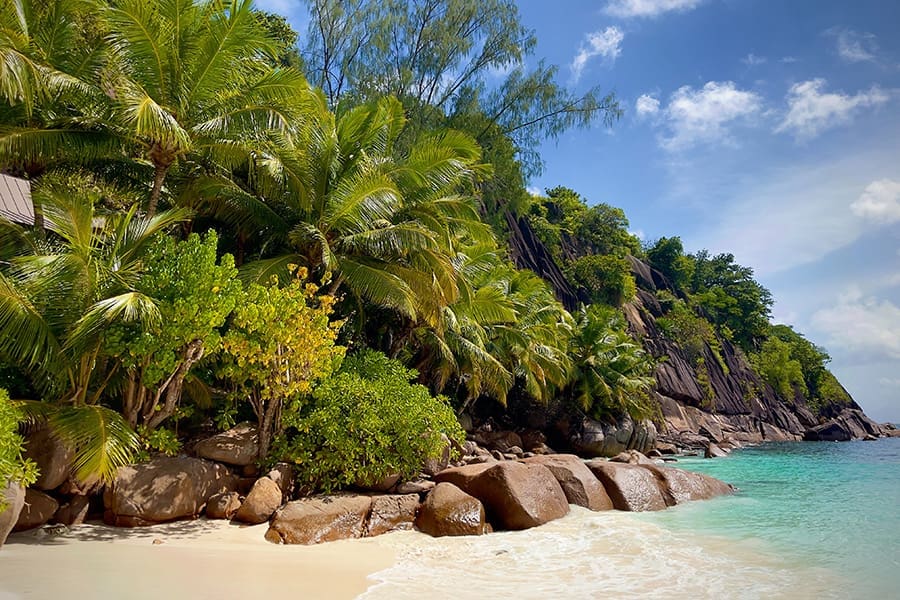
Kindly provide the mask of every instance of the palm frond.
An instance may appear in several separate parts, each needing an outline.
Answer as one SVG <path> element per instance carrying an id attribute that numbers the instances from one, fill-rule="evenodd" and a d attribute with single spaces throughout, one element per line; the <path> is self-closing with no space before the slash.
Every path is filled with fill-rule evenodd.
<path id="1" fill-rule="evenodd" d="M 74 450 L 73 466 L 75 477 L 85 482 L 97 476 L 104 482 L 109 483 L 114 480 L 119 468 L 132 463 L 139 446 L 139 440 L 120 414 L 106 407 L 94 405 L 75 407 L 61 407 L 47 415 L 47 423 L 60 439 Z"/>

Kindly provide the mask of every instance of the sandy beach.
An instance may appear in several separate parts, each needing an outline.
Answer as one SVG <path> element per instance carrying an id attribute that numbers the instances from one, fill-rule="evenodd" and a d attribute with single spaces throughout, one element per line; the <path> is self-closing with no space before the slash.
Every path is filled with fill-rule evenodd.
<path id="1" fill-rule="evenodd" d="M 373 539 L 340 541 L 316 546 L 282 546 L 269 543 L 263 538 L 267 525 L 239 526 L 223 521 L 201 519 L 134 529 L 111 528 L 101 524 L 86 524 L 60 536 L 38 536 L 34 531 L 12 534 L 0 551 L 0 600 L 70 598 L 152 599 L 157 600 L 251 598 L 306 600 L 323 599 L 333 600 L 354 598 L 376 583 L 366 577 L 394 564 L 394 553 Z"/>

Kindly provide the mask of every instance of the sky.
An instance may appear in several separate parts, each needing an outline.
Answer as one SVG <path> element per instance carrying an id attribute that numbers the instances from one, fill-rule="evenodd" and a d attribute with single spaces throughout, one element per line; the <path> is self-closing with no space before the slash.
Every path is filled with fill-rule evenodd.
<path id="1" fill-rule="evenodd" d="M 610 129 L 601 126 L 570 132 L 541 146 L 546 169 L 528 183 L 535 192 L 562 184 L 579 192 L 590 204 L 604 202 L 625 209 L 633 232 L 647 240 L 679 234 L 687 251 L 731 252 L 739 263 L 748 266 L 775 297 L 774 321 L 790 324 L 832 355 L 831 370 L 874 420 L 900 422 L 900 35 L 900 0 L 568 0 L 561 2 L 518 0 L 522 24 L 534 30 L 539 43 L 533 57 L 559 65 L 559 82 L 578 92 L 597 86 L 615 92 L 625 114 Z M 303 11 L 294 0 L 258 0 L 260 7 L 287 15 L 298 30 L 305 31 Z"/>

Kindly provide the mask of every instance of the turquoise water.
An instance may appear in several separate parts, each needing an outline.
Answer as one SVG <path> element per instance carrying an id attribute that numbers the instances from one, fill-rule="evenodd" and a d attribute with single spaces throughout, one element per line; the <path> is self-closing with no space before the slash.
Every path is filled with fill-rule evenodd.
<path id="1" fill-rule="evenodd" d="M 665 512 L 637 515 L 642 519 L 676 532 L 687 531 L 721 537 L 744 543 L 759 543 L 780 557 L 784 565 L 798 568 L 813 567 L 823 569 L 835 577 L 834 596 L 900 598 L 900 437 L 869 442 L 769 444 L 741 449 L 724 459 L 682 458 L 676 466 L 705 473 L 736 485 L 741 491 L 734 497 L 684 505 Z"/>
<path id="2" fill-rule="evenodd" d="M 707 473 L 739 486 L 739 494 L 679 506 L 655 513 L 593 512 L 574 506 L 568 516 L 528 531 L 494 533 L 483 537 L 434 538 L 415 532 L 399 532 L 374 539 L 397 556 L 396 565 L 373 576 L 374 583 L 362 600 L 387 600 L 515 598 L 519 600 L 544 600 L 550 598 L 748 599 L 900 598 L 900 438 L 872 442 L 771 444 L 738 450 L 722 459 L 683 458 L 675 466 Z"/>

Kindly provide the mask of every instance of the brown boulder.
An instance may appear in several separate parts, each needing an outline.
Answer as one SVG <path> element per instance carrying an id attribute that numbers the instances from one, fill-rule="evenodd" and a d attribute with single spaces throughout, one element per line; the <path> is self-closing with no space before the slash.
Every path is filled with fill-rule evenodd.
<path id="1" fill-rule="evenodd" d="M 508 529 L 518 530 L 538 526 L 567 514 L 569 509 L 565 494 L 556 479 L 546 466 L 509 461 L 495 464 L 471 465 L 445 470 L 435 477 L 436 482 L 446 481 L 452 483 L 467 493 L 477 498 L 485 505 L 491 522 Z"/>
<path id="2" fill-rule="evenodd" d="M 610 510 L 614 508 L 612 501 L 603 486 L 581 459 L 576 456 L 568 454 L 556 454 L 558 455 L 535 456 L 521 461 L 530 464 L 540 464 L 548 468 L 559 483 L 569 503 L 584 507 L 595 511 Z"/>
<path id="3" fill-rule="evenodd" d="M 484 507 L 478 499 L 464 492 L 456 486 L 448 482 L 442 482 L 437 484 L 427 497 L 420 510 L 415 522 L 417 528 L 421 531 L 435 537 L 469 535 L 480 535 L 485 533 L 485 512 Z"/>
<path id="4" fill-rule="evenodd" d="M 35 528 L 44 525 L 52 518 L 59 508 L 59 504 L 55 499 L 40 491 L 28 487 L 25 493 L 24 504 L 17 521 L 12 531 L 21 531 Z"/>
<path id="5" fill-rule="evenodd" d="M 500 431 L 480 431 L 471 435 L 470 438 L 482 446 L 490 450 L 495 450 L 502 453 L 506 452 L 512 447 L 523 447 L 523 443 L 521 438 L 516 432 L 505 430 Z"/>
<path id="6" fill-rule="evenodd" d="M 0 492 L 0 505 L 4 505 L 0 510 L 0 548 L 4 544 L 9 534 L 13 529 L 17 522 L 20 514 L 24 506 L 26 491 L 24 487 L 16 483 L 8 482 Z"/>
<path id="7" fill-rule="evenodd" d="M 729 452 L 714 443 L 710 443 L 704 450 L 704 458 L 719 458 L 726 457 Z"/>
<path id="8" fill-rule="evenodd" d="M 236 492 L 221 492 L 210 497 L 207 503 L 206 511 L 205 512 L 208 519 L 232 519 L 242 505 L 240 495 Z"/>
<path id="9" fill-rule="evenodd" d="M 442 442 L 441 452 L 439 456 L 426 458 L 421 470 L 425 475 L 432 476 L 445 469 L 449 466 L 451 451 L 451 441 L 445 434 L 441 434 Z"/>
<path id="10" fill-rule="evenodd" d="M 369 513 L 372 501 L 370 497 L 358 495 L 343 495 L 322 497 L 304 498 L 288 503 L 275 512 L 265 538 L 271 542 L 290 544 L 312 544 L 343 539 L 364 537 L 366 520 Z"/>
<path id="11" fill-rule="evenodd" d="M 282 490 L 270 477 L 262 477 L 257 480 L 241 505 L 234 517 L 235 520 L 251 524 L 259 524 L 267 521 L 282 504 Z"/>
<path id="12" fill-rule="evenodd" d="M 679 504 L 690 501 L 710 499 L 717 496 L 730 494 L 734 493 L 734 488 L 730 485 L 707 475 L 673 468 L 654 465 L 641 465 L 656 476 L 658 480 L 662 481 L 668 492 L 666 499 L 671 499 L 672 503 Z"/>
<path id="13" fill-rule="evenodd" d="M 241 423 L 229 430 L 200 441 L 195 445 L 194 450 L 198 457 L 237 466 L 245 466 L 250 465 L 258 459 L 259 441 L 256 427 L 249 423 Z"/>
<path id="14" fill-rule="evenodd" d="M 64 525 L 70 526 L 83 524 L 88 515 L 90 499 L 87 495 L 75 495 L 69 499 L 69 501 L 61 506 L 57 511 L 54 517 L 55 521 Z"/>
<path id="15" fill-rule="evenodd" d="M 652 472 L 643 466 L 597 460 L 592 460 L 585 464 L 600 481 L 612 500 L 616 509 L 627 511 L 652 511 L 665 509 L 667 505 L 662 486 Z"/>
<path id="16" fill-rule="evenodd" d="M 67 446 L 46 427 L 41 427 L 26 437 L 24 457 L 35 462 L 39 471 L 39 476 L 32 486 L 38 489 L 47 491 L 55 489 L 64 483 L 71 472 L 74 454 Z"/>
<path id="17" fill-rule="evenodd" d="M 216 493 L 236 490 L 237 480 L 224 465 L 199 459 L 184 457 L 165 457 L 155 459 L 147 463 L 120 468 L 113 483 L 107 486 L 104 495 L 105 514 L 104 519 L 107 523 L 116 526 L 136 526 L 164 522 L 187 517 L 195 517 L 201 513 L 209 498 Z"/>
<path id="18" fill-rule="evenodd" d="M 282 501 L 285 502 L 292 498 L 294 487 L 294 480 L 295 476 L 293 466 L 287 463 L 282 462 L 275 465 L 266 476 L 276 483 L 282 491 Z"/>
<path id="19" fill-rule="evenodd" d="M 611 462 L 634 464 L 655 464 L 652 460 L 640 452 L 633 450 L 629 450 L 620 453 L 608 460 Z"/>
<path id="20" fill-rule="evenodd" d="M 372 500 L 370 514 L 367 522 L 365 536 L 371 537 L 392 531 L 412 529 L 419 506 L 419 494 L 404 494 L 402 495 L 394 495 L 374 496 Z"/>

